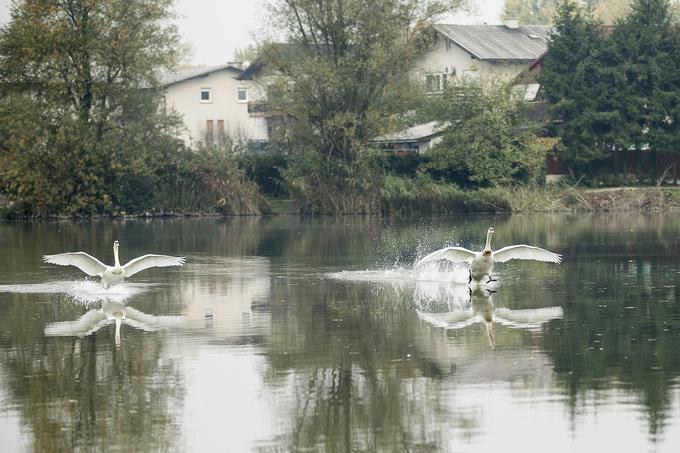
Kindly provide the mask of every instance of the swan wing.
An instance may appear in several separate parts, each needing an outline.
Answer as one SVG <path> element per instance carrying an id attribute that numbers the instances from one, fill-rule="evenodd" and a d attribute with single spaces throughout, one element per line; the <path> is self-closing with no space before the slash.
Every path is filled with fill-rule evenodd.
<path id="1" fill-rule="evenodd" d="M 436 327 L 443 327 L 449 329 L 456 329 L 464 327 L 475 322 L 475 314 L 470 310 L 456 310 L 451 312 L 435 313 L 417 312 L 420 318 L 430 324 Z"/>
<path id="2" fill-rule="evenodd" d="M 447 247 L 431 253 L 420 260 L 419 260 L 417 264 L 421 264 L 427 262 L 445 259 L 454 262 L 472 262 L 476 254 L 476 253 L 464 248 L 463 247 L 452 247 Z"/>
<path id="3" fill-rule="evenodd" d="M 179 326 L 184 322 L 184 317 L 180 316 L 157 316 L 145 313 L 128 306 L 126 309 L 125 319 L 134 327 L 147 331 L 151 331 L 166 328 L 170 328 Z"/>
<path id="4" fill-rule="evenodd" d="M 107 317 L 100 309 L 93 309 L 84 314 L 81 318 L 75 321 L 68 321 L 48 323 L 44 330 L 45 336 L 76 336 L 81 337 L 89 335 L 108 323 Z"/>
<path id="5" fill-rule="evenodd" d="M 499 309 L 495 311 L 495 320 L 499 323 L 512 328 L 527 329 L 533 331 L 539 331 L 543 324 L 553 319 L 557 319 L 563 317 L 563 312 L 561 307 L 545 307 L 547 308 L 521 310 Z"/>
<path id="6" fill-rule="evenodd" d="M 101 276 L 107 268 L 107 266 L 95 258 L 84 252 L 70 252 L 52 255 L 43 255 L 43 261 L 47 263 L 65 266 L 71 265 L 76 267 L 91 276 Z"/>
<path id="7" fill-rule="evenodd" d="M 163 255 L 148 254 L 134 259 L 123 266 L 125 276 L 128 277 L 148 268 L 157 267 L 180 266 L 185 263 L 185 257 L 178 257 Z"/>
<path id="8" fill-rule="evenodd" d="M 541 248 L 527 245 L 515 245 L 502 248 L 492 253 L 495 262 L 505 262 L 514 259 L 534 260 L 557 263 L 561 263 L 562 258 L 561 255 L 557 254 Z"/>
<path id="9" fill-rule="evenodd" d="M 563 311 L 562 307 L 556 306 L 554 307 L 547 307 L 535 309 L 530 309 L 514 310 L 502 308 L 496 310 L 496 317 L 517 323 L 525 323 L 538 324 L 547 322 L 553 319 L 557 319 L 563 317 Z"/>

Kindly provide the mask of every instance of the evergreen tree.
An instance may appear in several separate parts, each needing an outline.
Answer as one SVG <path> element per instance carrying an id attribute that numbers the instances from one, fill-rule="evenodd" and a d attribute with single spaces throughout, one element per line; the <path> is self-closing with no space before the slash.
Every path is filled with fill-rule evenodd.
<path id="1" fill-rule="evenodd" d="M 632 3 L 630 13 L 619 22 L 611 38 L 612 43 L 620 57 L 616 71 L 620 76 L 619 83 L 616 87 L 617 94 L 621 99 L 622 126 L 617 132 L 618 142 L 626 148 L 642 149 L 647 147 L 654 152 L 680 152 L 680 35 L 677 24 L 673 22 L 673 14 L 668 0 L 637 0 Z"/>
<path id="2" fill-rule="evenodd" d="M 586 11 L 569 0 L 564 0 L 558 6 L 554 31 L 549 40 L 547 53 L 544 60 L 544 68 L 540 78 L 546 100 L 550 102 L 549 112 L 553 131 L 560 139 L 557 149 L 558 153 L 569 162 L 579 166 L 608 156 L 611 149 L 611 131 L 617 120 L 616 106 L 610 103 L 611 87 L 607 84 L 610 74 L 607 66 L 603 66 L 602 62 L 613 57 L 606 49 L 602 30 Z"/>

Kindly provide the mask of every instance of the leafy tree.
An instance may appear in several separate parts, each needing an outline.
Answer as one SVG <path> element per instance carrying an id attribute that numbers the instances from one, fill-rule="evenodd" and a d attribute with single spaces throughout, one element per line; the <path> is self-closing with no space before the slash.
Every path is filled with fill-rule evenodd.
<path id="1" fill-rule="evenodd" d="M 552 24 L 554 18 L 559 0 L 506 0 L 504 10 L 505 16 L 518 18 L 521 24 Z M 571 1 L 575 6 L 582 4 L 591 10 L 594 18 L 606 24 L 613 24 L 617 20 L 623 17 L 628 11 L 632 0 L 591 0 L 584 2 Z"/>
<path id="2" fill-rule="evenodd" d="M 493 82 L 487 84 L 477 81 L 462 81 L 445 89 L 440 97 L 432 99 L 433 118 L 448 126 L 443 133 L 441 142 L 430 151 L 431 161 L 423 165 L 424 169 L 435 177 L 470 187 L 485 187 L 508 184 L 537 182 L 541 178 L 546 152 L 553 143 L 539 138 L 531 127 L 526 116 L 526 105 L 521 95 L 509 85 Z"/>
<path id="3" fill-rule="evenodd" d="M 599 0 L 593 9 L 593 13 L 596 18 L 606 24 L 613 24 L 627 14 L 630 8 L 631 0 Z"/>
<path id="4" fill-rule="evenodd" d="M 535 24 L 537 25 L 550 24 L 554 14 L 557 0 L 506 0 L 504 10 L 504 15 L 510 17 L 519 19 L 520 24 Z"/>
<path id="5" fill-rule="evenodd" d="M 373 210 L 377 206 L 366 193 L 377 193 L 380 181 L 378 169 L 371 167 L 357 173 L 353 167 L 354 162 L 374 162 L 373 158 L 361 156 L 369 141 L 396 123 L 410 106 L 413 92 L 409 80 L 409 71 L 429 36 L 428 23 L 458 3 L 450 0 L 385 0 L 374 2 L 359 0 L 280 0 L 271 6 L 272 21 L 279 25 L 286 37 L 287 45 L 266 45 L 261 51 L 262 60 L 271 73 L 278 75 L 269 88 L 268 97 L 272 109 L 286 115 L 291 120 L 282 124 L 281 135 L 293 153 L 293 160 L 305 160 L 288 167 L 286 174 L 293 191 L 306 206 L 317 206 L 316 210 Z M 317 190 L 307 192 L 308 186 Z M 345 201 L 338 195 L 344 193 Z"/>
<path id="6" fill-rule="evenodd" d="M 177 60 L 178 32 L 170 22 L 171 0 L 23 0 L 13 4 L 10 22 L 0 29 L 0 106 L 3 116 L 0 132 L 0 186 L 32 214 L 89 214 L 149 208 L 156 176 L 155 171 L 171 151 L 180 145 L 171 136 L 179 122 L 157 107 L 163 104 L 157 78 L 160 69 L 171 67 Z"/>

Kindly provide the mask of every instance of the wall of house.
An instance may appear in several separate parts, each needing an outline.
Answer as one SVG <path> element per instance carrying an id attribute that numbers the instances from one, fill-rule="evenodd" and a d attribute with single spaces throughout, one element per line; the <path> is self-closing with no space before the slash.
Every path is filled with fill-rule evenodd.
<path id="1" fill-rule="evenodd" d="M 528 63 L 521 63 L 481 61 L 474 58 L 467 52 L 447 38 L 441 36 L 438 41 L 417 63 L 413 73 L 416 78 L 424 82 L 427 75 L 434 74 L 461 77 L 466 76 L 489 77 L 499 77 L 508 80 L 516 76 L 526 67 Z"/>
<path id="2" fill-rule="evenodd" d="M 248 103 L 258 99 L 261 95 L 259 88 L 253 81 L 240 81 L 236 79 L 239 73 L 236 69 L 224 69 L 207 75 L 182 81 L 169 86 L 165 89 L 166 108 L 175 110 L 182 115 L 187 130 L 181 137 L 190 147 L 205 138 L 208 131 L 208 121 L 212 120 L 213 136 L 216 138 L 222 127 L 225 135 L 239 139 L 251 141 L 266 141 L 268 138 L 265 118 L 252 116 L 248 112 Z M 210 88 L 210 101 L 201 101 L 201 91 L 205 88 Z M 247 101 L 239 101 L 238 96 L 238 88 L 245 88 L 247 92 Z"/>

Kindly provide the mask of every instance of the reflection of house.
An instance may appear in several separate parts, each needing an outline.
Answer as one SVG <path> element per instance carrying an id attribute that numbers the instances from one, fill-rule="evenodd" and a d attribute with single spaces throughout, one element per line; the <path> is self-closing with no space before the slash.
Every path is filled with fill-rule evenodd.
<path id="1" fill-rule="evenodd" d="M 258 308 L 269 303 L 271 283 L 270 263 L 268 259 L 257 257 L 252 258 L 213 259 L 206 263 L 193 263 L 194 268 L 201 278 L 188 281 L 182 287 L 184 299 L 189 300 L 185 313 L 188 328 L 197 328 L 206 333 L 237 343 L 257 332 L 267 332 L 271 314 Z"/>
<path id="2" fill-rule="evenodd" d="M 427 123 L 413 126 L 395 133 L 387 134 L 376 138 L 372 141 L 385 150 L 397 152 L 410 152 L 421 153 L 426 151 L 440 140 L 440 137 L 446 126 L 435 121 Z"/>
<path id="3" fill-rule="evenodd" d="M 425 83 L 427 91 L 439 91 L 450 78 L 457 77 L 473 76 L 477 77 L 496 76 L 509 79 L 516 76 L 530 63 L 546 51 L 548 35 L 551 27 L 543 25 L 520 26 L 517 22 L 508 20 L 504 25 L 472 25 L 438 24 L 434 26 L 436 39 L 434 45 L 422 56 L 415 71 L 417 77 Z"/>
<path id="4" fill-rule="evenodd" d="M 186 143 L 190 145 L 205 140 L 217 140 L 221 137 L 227 136 L 246 141 L 266 141 L 268 137 L 266 123 L 263 117 L 251 113 L 250 104 L 262 96 L 254 80 L 245 80 L 241 76 L 244 71 L 237 62 L 218 66 L 187 69 L 168 74 L 164 80 L 166 108 L 175 110 L 182 115 L 187 130 L 182 137 Z"/>

